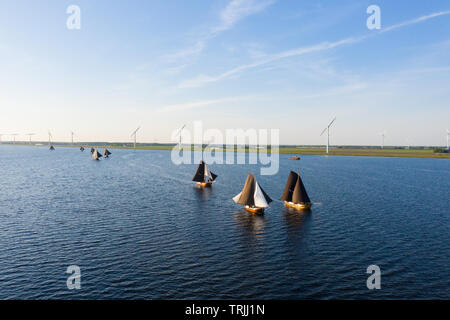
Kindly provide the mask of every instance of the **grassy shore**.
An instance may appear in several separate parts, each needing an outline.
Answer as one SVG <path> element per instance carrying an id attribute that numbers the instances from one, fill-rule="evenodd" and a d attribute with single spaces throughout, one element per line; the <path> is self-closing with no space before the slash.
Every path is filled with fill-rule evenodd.
<path id="1" fill-rule="evenodd" d="M 340 147 L 332 147 L 327 155 L 344 156 L 359 156 L 382 157 L 397 157 L 420 158 L 433 158 L 450 159 L 450 153 L 435 153 L 432 148 L 413 148 L 409 149 L 401 148 L 391 148 L 387 147 L 383 149 L 379 148 L 342 146 Z M 282 146 L 278 149 L 280 154 L 295 155 L 326 155 L 326 151 L 325 147 L 308 147 Z M 54 142 L 54 147 L 71 147 L 78 148 L 82 145 L 87 149 L 91 147 L 97 148 L 120 149 L 134 149 L 133 145 L 129 144 L 109 144 L 98 142 L 100 143 L 79 143 L 73 146 L 66 143 L 58 143 Z M 137 144 L 135 149 L 144 150 L 172 150 L 175 145 L 167 144 Z M 229 148 L 224 151 L 230 152 L 237 151 L 232 148 Z M 194 147 L 190 149 L 200 151 L 200 146 Z M 246 149 L 245 152 L 255 152 L 255 149 Z M 18 143 L 15 145 L 30 145 L 23 143 Z M 222 151 L 220 148 L 218 151 Z"/>

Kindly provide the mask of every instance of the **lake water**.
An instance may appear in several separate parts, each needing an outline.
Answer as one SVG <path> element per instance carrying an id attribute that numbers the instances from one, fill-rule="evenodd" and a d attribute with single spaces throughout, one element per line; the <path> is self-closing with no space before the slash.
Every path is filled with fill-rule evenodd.
<path id="1" fill-rule="evenodd" d="M 301 161 L 289 161 L 287 155 L 280 155 L 280 170 L 276 176 L 260 176 L 258 165 L 212 165 L 211 170 L 220 176 L 212 189 L 198 190 L 191 180 L 197 165 L 172 165 L 169 151 L 146 151 L 114 150 L 111 158 L 96 162 L 91 160 L 89 150 L 82 153 L 77 149 L 58 148 L 52 153 L 44 147 L 0 146 L 0 299 L 61 299 L 291 299 L 450 298 L 450 209 L 450 160 L 440 159 L 301 156 Z M 286 209 L 280 201 L 274 201 L 264 216 L 255 216 L 244 211 L 230 199 L 241 190 L 248 172 L 254 173 L 262 187 L 274 199 L 279 199 L 290 170 L 299 168 L 312 202 L 322 202 L 310 212 L 297 212 Z M 379 265 L 382 274 L 380 290 L 368 290 L 366 269 L 371 264 Z M 78 265 L 81 269 L 81 290 L 67 290 L 68 265 Z"/>

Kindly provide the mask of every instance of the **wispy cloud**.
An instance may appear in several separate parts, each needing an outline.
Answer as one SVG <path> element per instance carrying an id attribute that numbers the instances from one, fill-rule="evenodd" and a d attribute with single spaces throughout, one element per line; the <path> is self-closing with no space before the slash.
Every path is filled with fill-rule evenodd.
<path id="1" fill-rule="evenodd" d="M 438 12 L 423 16 L 410 20 L 397 24 L 381 29 L 379 33 L 382 33 L 397 29 L 403 27 L 414 24 L 418 23 L 434 18 L 441 16 L 450 14 L 450 11 L 440 11 L 442 12 Z"/>
<path id="2" fill-rule="evenodd" d="M 155 110 L 158 112 L 165 112 L 184 111 L 196 108 L 198 108 L 225 103 L 230 103 L 246 99 L 249 97 L 228 97 L 226 98 L 214 99 L 208 100 L 204 100 L 186 103 L 169 105 L 160 107 Z"/>
<path id="3" fill-rule="evenodd" d="M 355 37 L 351 37 L 332 42 L 323 42 L 315 45 L 293 49 L 270 55 L 265 58 L 255 62 L 239 66 L 222 73 L 214 76 L 204 75 L 203 74 L 193 78 L 184 81 L 179 84 L 179 88 L 189 88 L 198 87 L 237 75 L 247 70 L 262 66 L 278 60 L 301 55 L 328 50 L 345 45 L 347 45 L 360 42 L 370 37 L 410 25 L 418 23 L 441 16 L 450 14 L 450 11 L 442 11 L 410 20 L 387 27 L 378 32 L 375 32 Z"/>
<path id="4" fill-rule="evenodd" d="M 212 34 L 224 31 L 229 29 L 239 21 L 249 16 L 260 12 L 275 2 L 275 0 L 268 0 L 264 1 L 258 0 L 232 0 L 220 14 L 221 21 L 220 25 L 212 29 Z"/>
<path id="5" fill-rule="evenodd" d="M 203 51 L 206 46 L 207 42 L 218 36 L 221 33 L 232 28 L 237 23 L 247 17 L 259 13 L 277 1 L 275 0 L 267 0 L 263 1 L 259 0 L 231 0 L 228 4 L 220 13 L 220 20 L 218 24 L 210 29 L 207 33 L 202 35 L 196 40 L 194 44 L 175 53 L 164 56 L 166 61 L 175 61 L 199 54 Z"/>
<path id="6" fill-rule="evenodd" d="M 294 49 L 271 55 L 264 59 L 248 64 L 237 67 L 215 76 L 200 75 L 194 78 L 182 82 L 179 86 L 181 88 L 188 88 L 197 87 L 224 79 L 240 73 L 249 69 L 255 68 L 285 58 L 321 51 L 328 50 L 345 44 L 356 43 L 369 36 L 363 36 L 361 37 L 349 38 L 333 42 L 324 42 L 316 45 Z"/>

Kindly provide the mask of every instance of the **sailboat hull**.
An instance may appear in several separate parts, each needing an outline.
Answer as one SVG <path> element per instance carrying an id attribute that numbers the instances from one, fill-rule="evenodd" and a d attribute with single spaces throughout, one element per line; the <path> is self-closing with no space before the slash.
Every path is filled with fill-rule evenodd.
<path id="1" fill-rule="evenodd" d="M 212 183 L 213 182 L 196 182 L 196 185 L 202 188 L 209 187 L 211 187 Z"/>
<path id="2" fill-rule="evenodd" d="M 309 210 L 311 208 L 312 204 L 313 203 L 302 204 L 298 204 L 286 201 L 284 201 L 284 205 L 287 207 L 296 209 L 297 210 Z"/>
<path id="3" fill-rule="evenodd" d="M 256 214 L 263 214 L 265 208 L 258 207 L 254 207 L 244 206 L 244 209 L 249 212 Z"/>

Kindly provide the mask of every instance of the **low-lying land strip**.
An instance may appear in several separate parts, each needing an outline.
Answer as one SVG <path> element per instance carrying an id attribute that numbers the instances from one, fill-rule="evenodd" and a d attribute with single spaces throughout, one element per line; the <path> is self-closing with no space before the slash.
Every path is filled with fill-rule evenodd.
<path id="1" fill-rule="evenodd" d="M 444 149 L 440 148 L 426 147 L 412 147 L 408 149 L 403 147 L 386 147 L 382 149 L 378 147 L 352 146 L 338 146 L 336 147 L 331 147 L 328 155 L 344 156 L 397 157 L 422 158 L 435 158 L 450 159 L 450 153 Z M 279 146 L 279 154 L 306 155 L 327 155 L 325 147 L 315 146 Z M 78 148 L 83 145 L 86 148 L 95 147 L 93 148 L 124 149 L 134 149 L 133 144 L 127 143 L 106 143 L 102 142 L 84 143 L 79 143 L 72 145 L 69 143 L 61 143 L 55 142 L 54 145 L 56 148 L 61 147 L 71 147 Z M 171 150 L 176 146 L 173 144 L 144 144 L 138 143 L 135 149 L 144 150 Z M 230 152 L 243 150 L 230 147 L 223 148 L 213 147 L 218 152 L 223 151 Z M 49 147 L 45 143 L 35 143 L 30 145 L 36 146 Z M 245 148 L 245 152 L 255 152 L 258 150 Z M 16 145 L 29 146 L 29 143 L 22 143 L 16 142 Z M 200 146 L 194 146 L 190 149 L 200 151 Z M 212 150 L 209 146 L 205 148 Z M 9 142 L 5 144 L 11 145 Z"/>

